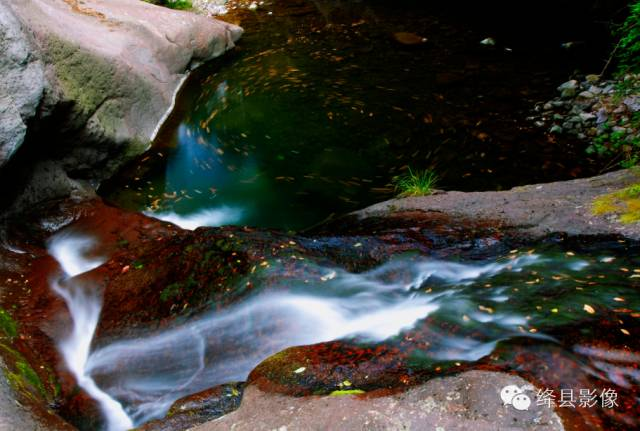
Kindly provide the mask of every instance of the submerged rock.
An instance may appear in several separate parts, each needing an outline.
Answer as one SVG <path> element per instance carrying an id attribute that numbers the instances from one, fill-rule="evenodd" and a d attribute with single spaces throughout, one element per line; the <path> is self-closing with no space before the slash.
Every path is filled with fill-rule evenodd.
<path id="1" fill-rule="evenodd" d="M 395 40 L 401 44 L 406 45 L 419 45 L 427 42 L 427 38 L 425 38 L 417 34 L 408 32 L 397 32 L 393 34 L 394 41 Z"/>
<path id="2" fill-rule="evenodd" d="M 140 431 L 181 431 L 193 428 L 195 426 L 217 418 L 237 409 L 239 406 L 245 386 L 241 383 L 231 383 L 223 385 L 188 396 L 179 400 L 174 403 L 167 414 L 166 418 L 149 422 L 136 429 Z"/>

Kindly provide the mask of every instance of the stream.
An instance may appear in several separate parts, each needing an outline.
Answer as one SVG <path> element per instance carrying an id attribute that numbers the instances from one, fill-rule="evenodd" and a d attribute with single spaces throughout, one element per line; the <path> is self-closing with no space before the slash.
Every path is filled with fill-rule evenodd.
<path id="1" fill-rule="evenodd" d="M 467 10 L 417 0 L 378 1 L 284 0 L 263 3 L 255 12 L 242 7 L 224 18 L 241 23 L 246 32 L 235 52 L 196 69 L 180 93 L 174 110 L 151 148 L 100 186 L 99 194 L 109 205 L 159 218 L 190 230 L 203 226 L 247 226 L 294 234 L 395 195 L 393 178 L 410 170 L 432 169 L 438 176 L 440 188 L 460 190 L 499 190 L 530 183 L 588 176 L 598 172 L 597 163 L 584 155 L 584 144 L 564 139 L 560 142 L 527 120 L 535 103 L 553 97 L 556 86 L 576 69 L 589 70 L 606 44 L 598 41 L 599 31 L 579 24 L 564 30 L 540 29 L 498 20 L 491 8 L 472 6 Z M 101 338 L 99 324 L 107 292 L 100 283 L 86 282 L 86 275 L 148 271 L 140 261 L 120 268 L 100 248 L 98 231 L 105 226 L 76 230 L 73 224 L 47 239 L 47 252 L 59 267 L 47 286 L 66 305 L 72 327 L 54 342 L 77 385 L 97 403 L 107 431 L 122 431 L 165 416 L 176 400 L 221 384 L 244 381 L 259 363 L 286 348 L 333 341 L 358 348 L 391 348 L 412 374 L 484 367 L 526 375 L 553 388 L 617 389 L 622 405 L 614 410 L 594 407 L 595 424 L 637 427 L 640 380 L 636 331 L 640 307 L 640 262 L 637 245 L 607 240 L 574 250 L 550 241 L 505 252 L 490 251 L 442 258 L 411 252 L 392 253 L 389 259 L 362 262 L 362 270 L 348 270 L 336 256 L 295 256 L 295 272 L 285 258 L 268 259 L 233 278 L 224 287 L 232 299 L 222 305 L 211 303 L 161 324 L 137 327 L 134 335 Z M 585 51 L 566 51 L 561 44 L 575 39 L 586 45 Z M 345 253 L 351 252 L 340 239 L 330 239 Z M 557 21 L 570 12 L 559 7 Z"/>
<path id="2" fill-rule="evenodd" d="M 100 311 L 100 288 L 84 284 L 54 281 L 51 287 L 64 298 L 73 318 L 73 332 L 59 344 L 68 366 L 86 391 L 98 401 L 110 431 L 121 431 L 164 416 L 175 400 L 223 383 L 246 380 L 250 371 L 264 359 L 288 347 L 338 340 L 365 346 L 393 346 L 405 355 L 414 371 L 480 363 L 513 342 L 530 339 L 529 348 L 556 346 L 566 353 L 556 360 L 580 382 L 588 381 L 595 387 L 615 388 L 630 399 L 620 400 L 637 404 L 640 376 L 633 361 L 639 354 L 629 351 L 625 340 L 633 345 L 630 334 L 640 307 L 640 260 L 623 248 L 586 253 L 563 252 L 555 246 L 545 246 L 540 250 L 529 249 L 477 261 L 445 261 L 412 254 L 401 254 L 379 266 L 361 273 L 353 273 L 336 266 L 328 266 L 308 260 L 293 274 L 277 262 L 239 280 L 237 285 L 269 286 L 220 311 L 204 312 L 183 322 L 130 339 L 120 339 L 89 350 Z M 50 253 L 55 256 L 68 276 L 90 270 L 101 263 L 91 250 L 92 239 L 67 229 L 50 240 Z M 625 344 L 618 350 L 600 347 L 602 343 L 615 343 L 620 337 Z M 632 412 L 618 412 L 630 423 L 636 423 Z M 573 386 L 573 380 L 553 383 Z"/>

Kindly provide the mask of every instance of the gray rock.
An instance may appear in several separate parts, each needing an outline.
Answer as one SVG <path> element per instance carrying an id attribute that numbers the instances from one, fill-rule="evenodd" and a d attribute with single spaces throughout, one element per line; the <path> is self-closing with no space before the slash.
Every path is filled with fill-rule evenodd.
<path id="1" fill-rule="evenodd" d="M 575 80 L 570 80 L 560 85 L 557 89 L 557 90 L 561 92 L 568 89 L 577 90 L 578 86 L 578 82 Z"/>
<path id="2" fill-rule="evenodd" d="M 612 128 L 612 132 L 622 134 L 626 134 L 628 133 L 628 129 L 624 127 L 619 126 L 615 126 Z"/>
<path id="3" fill-rule="evenodd" d="M 531 235 L 531 240 L 538 239 L 552 233 L 560 233 L 570 235 L 606 235 L 619 234 L 632 239 L 640 239 L 640 223 L 624 224 L 615 219 L 611 220 L 592 214 L 591 207 L 594 199 L 599 196 L 618 191 L 639 182 L 640 176 L 634 169 L 628 169 L 590 178 L 518 187 L 509 191 L 491 192 L 450 192 L 424 197 L 394 199 L 374 205 L 351 215 L 358 222 L 388 217 L 398 220 L 405 214 L 409 217 L 415 217 L 415 211 L 438 212 L 454 218 L 458 217 L 499 222 L 504 230 L 516 230 L 520 233 Z"/>
<path id="4" fill-rule="evenodd" d="M 578 94 L 579 99 L 580 98 L 585 99 L 593 99 L 595 96 L 592 92 L 588 91 L 583 91 Z"/>
<path id="5" fill-rule="evenodd" d="M 549 102 L 548 102 L 543 105 L 543 109 L 546 111 L 552 110 L 554 106 Z"/>
<path id="6" fill-rule="evenodd" d="M 636 96 L 632 96 L 625 98 L 623 102 L 628 108 L 630 110 L 633 112 L 636 112 L 640 111 L 640 97 Z"/>
<path id="7" fill-rule="evenodd" d="M 0 112 L 0 168 L 7 162 L 23 143 L 27 132 L 27 123 L 35 115 L 36 110 L 42 99 L 46 85 L 43 65 L 35 53 L 30 49 L 31 41 L 13 12 L 0 4 L 0 58 Z"/>
<path id="8" fill-rule="evenodd" d="M 550 128 L 549 132 L 553 134 L 561 134 L 563 133 L 563 129 L 561 126 L 557 125 L 554 125 Z"/>
<path id="9" fill-rule="evenodd" d="M 29 154 L 56 154 L 50 157 L 66 172 L 73 170 L 74 176 L 97 184 L 130 158 L 146 149 L 172 106 L 176 92 L 189 70 L 207 60 L 220 55 L 233 46 L 243 31 L 239 27 L 183 11 L 177 11 L 136 0 L 85 0 L 80 3 L 63 0 L 0 0 L 0 18 L 3 32 L 0 44 L 11 55 L 3 57 L 0 64 L 3 79 L 0 85 L 1 118 L 0 125 L 0 165 L 5 164 L 21 145 L 30 145 Z M 44 179 L 35 178 L 35 171 L 20 187 L 33 188 L 44 184 Z M 72 193 L 72 189 L 56 189 L 54 196 Z M 28 138 L 34 136 L 55 136 L 56 140 Z M 30 118 L 37 127 L 27 130 L 25 125 Z M 73 181 L 57 181 L 58 186 L 71 185 Z M 28 193 L 29 196 L 48 197 L 40 193 Z M 48 161 L 32 160 L 32 165 Z M 30 204 L 22 198 L 22 205 Z"/>
<path id="10" fill-rule="evenodd" d="M 608 120 L 609 116 L 607 112 L 604 108 L 601 108 L 601 109 L 597 111 L 596 118 L 596 123 L 599 125 L 606 123 Z"/>
<path id="11" fill-rule="evenodd" d="M 305 430 L 440 430 L 455 431 L 472 429 L 476 431 L 515 430 L 560 431 L 564 429 L 560 418 L 553 409 L 535 404 L 535 387 L 521 378 L 510 374 L 481 371 L 468 371 L 458 375 L 432 379 L 425 383 L 394 395 L 364 398 L 353 396 L 295 397 L 266 393 L 251 385 L 246 389 L 239 409 L 228 415 L 192 429 L 196 431 L 234 430 L 238 431 Z M 524 394 L 533 401 L 528 410 L 518 411 L 510 405 L 503 405 L 500 396 L 501 389 L 510 384 L 525 388 Z"/>
<path id="12" fill-rule="evenodd" d="M 603 90 L 602 88 L 595 86 L 591 85 L 588 89 L 589 92 L 595 95 L 597 95 L 602 94 Z"/>
<path id="13" fill-rule="evenodd" d="M 580 114 L 579 117 L 582 121 L 583 122 L 588 122 L 596 120 L 597 116 L 595 114 L 591 113 L 586 113 L 584 112 Z"/>

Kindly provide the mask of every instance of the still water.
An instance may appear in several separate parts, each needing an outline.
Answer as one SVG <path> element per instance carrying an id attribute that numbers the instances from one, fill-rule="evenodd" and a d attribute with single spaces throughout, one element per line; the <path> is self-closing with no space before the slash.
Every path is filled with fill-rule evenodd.
<path id="1" fill-rule="evenodd" d="M 307 1 L 288 0 L 269 3 L 255 11 L 242 10 L 224 18 L 238 22 L 247 30 L 235 51 L 195 72 L 179 98 L 176 109 L 151 150 L 134 161 L 100 190 L 109 202 L 128 209 L 143 210 L 185 226 L 237 224 L 296 230 L 394 196 L 393 177 L 409 170 L 432 169 L 438 174 L 442 188 L 465 190 L 500 189 L 527 183 L 588 175 L 596 170 L 580 145 L 567 141 L 559 142 L 526 120 L 535 102 L 553 97 L 556 86 L 578 66 L 590 70 L 585 58 L 598 58 L 561 50 L 560 43 L 576 34 L 525 32 L 508 22 L 493 19 L 484 8 L 454 11 L 425 2 L 400 1 L 407 7 L 376 1 L 367 2 Z M 496 40 L 493 46 L 479 43 L 488 36 Z"/>

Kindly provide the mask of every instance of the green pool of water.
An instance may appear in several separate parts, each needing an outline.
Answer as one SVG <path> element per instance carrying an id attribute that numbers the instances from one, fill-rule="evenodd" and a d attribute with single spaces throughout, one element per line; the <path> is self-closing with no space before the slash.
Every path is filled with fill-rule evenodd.
<path id="1" fill-rule="evenodd" d="M 179 98 L 175 112 L 163 129 L 153 147 L 100 189 L 109 202 L 129 209 L 146 210 L 192 226 L 230 224 L 249 225 L 296 230 L 394 196 L 393 177 L 409 170 L 434 169 L 442 187 L 466 190 L 498 189 L 531 182 L 585 175 L 594 171 L 579 147 L 569 142 L 557 143 L 525 120 L 535 102 L 552 96 L 556 87 L 577 63 L 559 51 L 558 39 L 541 39 L 535 44 L 528 43 L 527 35 L 496 23 L 490 30 L 472 20 L 418 3 L 402 9 L 384 2 L 329 2 L 288 0 L 267 5 L 255 12 L 245 10 L 233 16 L 247 29 L 237 51 L 196 71 Z M 428 41 L 411 45 L 399 42 L 397 32 L 409 32 Z M 496 46 L 485 46 L 478 42 L 499 30 L 504 33 Z"/>

